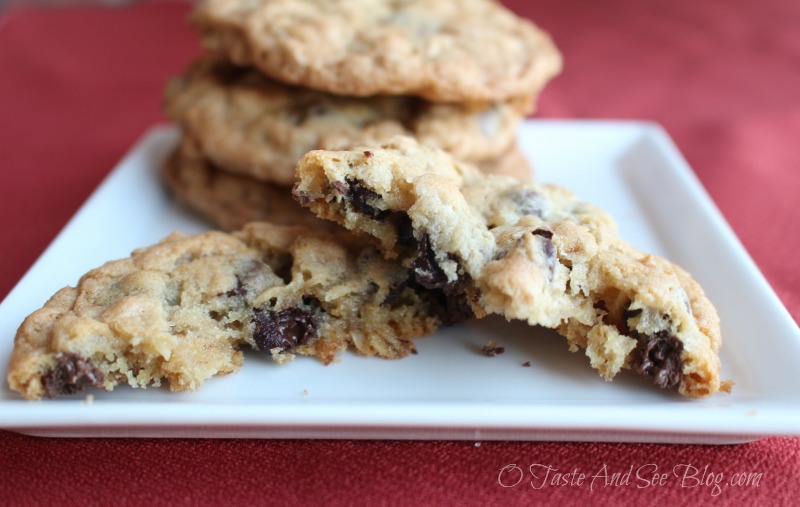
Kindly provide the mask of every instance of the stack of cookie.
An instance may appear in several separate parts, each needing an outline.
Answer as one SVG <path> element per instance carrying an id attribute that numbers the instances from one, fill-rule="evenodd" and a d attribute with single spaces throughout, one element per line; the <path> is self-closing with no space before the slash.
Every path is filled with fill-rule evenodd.
<path id="1" fill-rule="evenodd" d="M 625 242 L 608 214 L 564 190 L 487 172 L 527 173 L 513 140 L 516 126 L 533 105 L 540 89 L 560 68 L 560 57 L 545 33 L 488 0 L 209 0 L 197 7 L 192 20 L 217 56 L 199 61 L 167 87 L 167 112 L 183 127 L 183 138 L 165 168 L 166 181 L 179 196 L 225 228 L 240 229 L 232 234 L 214 231 L 194 236 L 175 235 L 87 273 L 75 288 L 65 287 L 25 320 L 17 333 L 8 376 L 9 386 L 29 399 L 71 394 L 88 387 L 168 385 L 175 391 L 198 389 L 210 376 L 235 372 L 242 364 L 245 344 L 283 363 L 300 353 L 330 363 L 346 349 L 384 358 L 400 358 L 415 352 L 413 339 L 454 323 L 493 314 L 553 329 L 565 337 L 572 351 L 583 350 L 592 366 L 608 381 L 627 368 L 654 384 L 689 397 L 705 397 L 732 386 L 719 378 L 720 325 L 715 309 L 690 275 L 669 261 L 642 252 Z"/>
<path id="2" fill-rule="evenodd" d="M 398 134 L 413 136 L 424 144 L 439 147 L 484 170 L 528 179 L 532 172 L 516 144 L 516 128 L 523 117 L 532 111 L 541 88 L 560 71 L 561 57 L 546 33 L 490 0 L 407 0 L 395 2 L 307 0 L 276 1 L 208 0 L 196 6 L 191 20 L 214 55 L 193 63 L 182 77 L 170 81 L 165 98 L 166 113 L 182 127 L 183 138 L 165 167 L 165 181 L 176 195 L 225 229 L 234 230 L 253 220 L 269 220 L 275 223 L 319 226 L 321 222 L 293 202 L 290 191 L 298 159 L 309 150 L 376 144 Z"/>

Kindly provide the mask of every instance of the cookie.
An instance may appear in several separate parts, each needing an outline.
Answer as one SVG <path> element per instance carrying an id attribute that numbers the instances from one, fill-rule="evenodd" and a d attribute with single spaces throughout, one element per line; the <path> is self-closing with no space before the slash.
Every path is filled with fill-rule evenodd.
<path id="1" fill-rule="evenodd" d="M 162 172 L 164 184 L 173 196 L 216 226 L 228 231 L 234 231 L 251 222 L 264 221 L 282 225 L 299 225 L 320 230 L 334 230 L 339 228 L 335 224 L 318 218 L 308 210 L 300 206 L 292 197 L 292 187 L 271 184 L 226 171 L 205 160 L 192 140 L 184 137 L 165 163 Z M 522 179 L 532 179 L 532 173 L 525 157 L 516 147 L 498 160 L 486 161 L 486 166 L 496 171 Z"/>
<path id="2" fill-rule="evenodd" d="M 162 173 L 164 184 L 174 197 L 202 215 L 216 226 L 229 231 L 236 231 L 249 222 L 266 221 L 281 225 L 299 225 L 319 230 L 333 230 L 336 226 L 315 216 L 292 199 L 291 187 L 271 184 L 220 169 L 206 160 L 191 139 L 184 137 L 165 163 Z"/>
<path id="3" fill-rule="evenodd" d="M 30 399 L 76 393 L 86 387 L 110 389 L 126 383 L 134 387 L 158 386 L 166 379 L 172 391 L 197 390 L 209 376 L 234 372 L 243 365 L 242 347 L 249 346 L 282 363 L 299 354 L 313 356 L 328 364 L 348 347 L 361 354 L 399 359 L 415 350 L 411 339 L 431 333 L 438 327 L 470 316 L 468 307 L 438 291 L 428 291 L 410 281 L 408 270 L 384 259 L 377 250 L 351 237 L 349 233 L 329 234 L 257 222 L 232 235 L 214 231 L 192 236 L 174 234 L 155 245 L 134 251 L 130 258 L 110 262 L 84 275 L 76 286 L 64 288 L 23 322 L 16 335 L 8 375 L 9 387 Z"/>
<path id="4" fill-rule="evenodd" d="M 440 151 L 427 148 L 407 138 L 399 138 L 383 146 L 341 152 L 313 151 L 299 162 L 295 198 L 323 218 L 330 219 L 372 238 L 385 254 L 413 270 L 416 282 L 427 288 L 438 288 L 451 295 L 464 294 L 477 315 L 496 314 L 555 329 L 566 337 L 573 352 L 582 348 L 602 377 L 609 381 L 623 368 L 634 370 L 661 387 L 673 389 L 689 397 L 705 397 L 720 390 L 718 351 L 721 343 L 718 315 L 698 284 L 682 269 L 664 259 L 637 250 L 619 237 L 615 223 L 607 213 L 558 187 L 527 183 L 501 176 L 486 175 Z"/>
<path id="5" fill-rule="evenodd" d="M 516 129 L 523 116 L 520 104 L 505 102 L 490 104 L 437 104 L 409 96 L 382 96 L 366 98 L 350 98 L 284 85 L 247 69 L 235 67 L 223 61 L 207 59 L 195 62 L 183 76 L 170 81 L 165 94 L 165 108 L 167 115 L 180 125 L 186 134 L 195 140 L 206 157 L 219 167 L 257 179 L 283 185 L 293 185 L 295 164 L 303 154 L 314 149 L 339 149 L 360 144 L 374 144 L 397 134 L 411 135 L 423 142 L 446 150 L 465 160 L 478 161 L 500 158 L 513 149 Z"/>
<path id="6" fill-rule="evenodd" d="M 204 45 L 240 65 L 252 66 L 279 81 L 346 96 L 413 95 L 439 102 L 499 102 L 521 97 L 534 98 L 547 82 L 561 70 L 561 57 L 548 35 L 528 21 L 518 17 L 498 3 L 490 0 L 403 0 L 391 2 L 359 0 L 204 0 L 192 13 L 191 22 L 201 32 Z"/>
<path id="7" fill-rule="evenodd" d="M 533 181 L 535 177 L 534 169 L 524 153 L 520 149 L 516 141 L 509 150 L 498 158 L 489 159 L 480 161 L 474 163 L 483 173 L 507 176 L 524 181 Z"/>

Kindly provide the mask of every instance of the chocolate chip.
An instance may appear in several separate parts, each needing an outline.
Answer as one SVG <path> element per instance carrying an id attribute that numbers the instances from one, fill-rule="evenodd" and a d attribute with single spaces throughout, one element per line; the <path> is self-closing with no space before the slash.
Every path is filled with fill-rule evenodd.
<path id="1" fill-rule="evenodd" d="M 552 239 L 553 235 L 553 232 L 549 230 L 540 228 L 538 228 L 532 231 L 531 230 L 531 234 L 536 235 L 538 235 L 548 239 Z"/>
<path id="2" fill-rule="evenodd" d="M 430 238 L 428 234 L 424 233 L 419 243 L 417 258 L 413 261 L 412 266 L 414 270 L 416 281 L 424 287 L 428 289 L 433 289 L 444 288 L 451 284 L 448 280 L 447 276 L 437 262 L 435 258 L 435 253 L 430 243 Z"/>
<path id="3" fill-rule="evenodd" d="M 470 319 L 475 316 L 471 307 L 467 301 L 466 294 L 462 293 L 449 294 L 442 290 L 438 289 L 430 291 L 427 296 L 428 302 L 428 313 L 438 319 L 442 326 L 450 326 Z"/>
<path id="4" fill-rule="evenodd" d="M 623 313 L 623 320 L 627 321 L 629 319 L 637 316 L 641 314 L 642 313 L 642 309 L 633 309 L 627 308 Z"/>
<path id="5" fill-rule="evenodd" d="M 301 191 L 296 188 L 293 188 L 292 195 L 295 200 L 303 206 L 305 206 L 311 202 L 311 199 L 307 192 Z"/>
<path id="6" fill-rule="evenodd" d="M 521 366 L 526 367 L 531 367 L 531 362 L 529 361 L 527 361 L 521 364 L 523 365 Z"/>
<path id="7" fill-rule="evenodd" d="M 450 292 L 440 289 L 427 289 L 415 280 L 414 273 L 410 271 L 409 276 L 405 281 L 391 287 L 387 295 L 381 305 L 391 307 L 400 304 L 404 291 L 409 288 L 421 299 L 426 303 L 427 314 L 437 319 L 442 326 L 450 326 L 468 320 L 475 316 L 464 292 Z"/>
<path id="8" fill-rule="evenodd" d="M 237 287 L 224 294 L 229 297 L 244 297 L 248 292 L 259 290 L 261 287 L 268 271 L 267 265 L 253 259 L 242 273 L 237 275 Z"/>
<path id="9" fill-rule="evenodd" d="M 380 288 L 378 284 L 372 281 L 370 281 L 366 290 L 366 294 L 368 294 L 372 295 L 377 293 L 379 289 Z"/>
<path id="10" fill-rule="evenodd" d="M 408 247 L 412 247 L 416 245 L 416 239 L 413 233 L 413 225 L 409 216 L 403 212 L 393 212 L 390 219 L 397 231 L 397 243 L 401 246 Z"/>
<path id="11" fill-rule="evenodd" d="M 631 329 L 628 323 L 628 320 L 637 316 L 642 313 L 642 309 L 636 309 L 632 310 L 627 308 L 622 314 L 622 319 L 620 329 L 620 333 L 624 335 L 631 335 Z"/>
<path id="12" fill-rule="evenodd" d="M 504 347 L 498 346 L 496 340 L 490 340 L 481 350 L 482 353 L 488 357 L 493 357 L 498 355 L 504 353 L 505 349 Z"/>
<path id="13" fill-rule="evenodd" d="M 56 365 L 42 377 L 46 398 L 52 398 L 61 394 L 74 394 L 80 392 L 87 386 L 96 387 L 102 387 L 105 378 L 102 372 L 96 368 L 90 360 L 73 353 L 66 353 L 57 357 Z"/>
<path id="14" fill-rule="evenodd" d="M 266 352 L 278 347 L 283 350 L 289 350 L 303 344 L 318 335 L 318 321 L 312 312 L 296 307 L 278 311 L 266 310 L 255 310 L 252 319 L 254 325 L 253 338 L 259 350 Z"/>
<path id="15" fill-rule="evenodd" d="M 544 200 L 541 194 L 531 189 L 524 188 L 520 189 L 515 188 L 504 193 L 503 197 L 510 200 L 516 207 L 520 215 L 530 215 L 538 217 L 542 217 L 542 212 Z"/>
<path id="16" fill-rule="evenodd" d="M 398 301 L 404 291 L 408 286 L 407 282 L 403 282 L 395 285 L 390 288 L 388 293 L 380 305 L 388 307 L 393 307 L 394 303 Z"/>
<path id="17" fill-rule="evenodd" d="M 679 389 L 683 377 L 681 355 L 683 348 L 682 342 L 674 336 L 670 335 L 667 331 L 659 331 L 653 336 L 639 341 L 637 346 L 632 353 L 630 366 L 633 370 L 645 376 L 652 378 L 655 384 L 662 388 Z"/>
<path id="18" fill-rule="evenodd" d="M 364 151 L 363 154 L 365 158 L 371 158 L 373 155 L 374 154 L 370 151 Z"/>
<path id="19" fill-rule="evenodd" d="M 380 200 L 380 195 L 366 187 L 362 181 L 354 179 L 346 179 L 346 182 L 349 187 L 346 191 L 342 191 L 339 187 L 334 187 L 341 192 L 346 195 L 356 210 L 375 219 L 381 219 L 386 217 L 390 214 L 391 210 L 383 210 L 375 207 L 373 204 Z M 335 182 L 331 185 L 334 185 L 342 182 Z"/>
<path id="20" fill-rule="evenodd" d="M 418 297 L 426 302 L 427 314 L 437 319 L 442 326 L 450 326 L 468 320 L 475 316 L 464 292 L 449 293 L 441 289 L 426 289 L 414 279 L 414 275 L 410 271 L 408 279 L 391 287 L 381 306 L 393 307 L 400 303 L 404 291 L 409 287 Z"/>

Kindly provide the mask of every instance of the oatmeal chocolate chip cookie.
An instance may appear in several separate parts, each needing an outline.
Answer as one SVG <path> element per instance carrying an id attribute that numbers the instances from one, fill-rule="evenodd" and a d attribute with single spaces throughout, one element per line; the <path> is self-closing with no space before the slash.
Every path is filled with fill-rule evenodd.
<path id="1" fill-rule="evenodd" d="M 173 196 L 220 228 L 234 232 L 249 222 L 266 221 L 281 225 L 299 225 L 318 230 L 338 230 L 338 226 L 328 221 L 317 218 L 314 214 L 300 206 L 292 197 L 292 187 L 271 184 L 230 172 L 215 166 L 204 158 L 191 139 L 184 137 L 165 162 L 162 173 L 164 184 Z M 516 148 L 496 161 L 490 161 L 493 170 L 522 179 L 532 179 L 532 172 L 524 156 Z"/>
<path id="2" fill-rule="evenodd" d="M 218 168 L 206 160 L 191 139 L 184 137 L 165 163 L 162 174 L 164 183 L 169 191 L 182 202 L 199 212 L 217 226 L 229 231 L 236 231 L 249 222 L 266 221 L 281 225 L 299 225 L 319 230 L 333 230 L 336 226 L 317 217 L 297 204 L 291 197 L 291 187 L 270 184 Z"/>
<path id="3" fill-rule="evenodd" d="M 354 145 L 375 144 L 398 134 L 415 136 L 423 143 L 442 148 L 465 160 L 478 161 L 502 157 L 515 149 L 515 131 L 523 116 L 520 105 L 509 102 L 490 104 L 437 104 L 413 97 L 390 97 L 350 98 L 283 85 L 251 70 L 235 67 L 224 61 L 205 59 L 194 63 L 184 76 L 172 80 L 165 91 L 165 107 L 167 114 L 180 125 L 186 134 L 195 139 L 206 158 L 228 171 L 244 174 L 256 179 L 286 185 L 294 184 L 295 164 L 303 154 L 314 149 L 340 149 Z"/>
<path id="4" fill-rule="evenodd" d="M 173 391 L 196 390 L 210 376 L 235 372 L 243 363 L 242 345 L 246 344 L 282 363 L 297 354 L 312 355 L 329 364 L 348 346 L 363 354 L 397 359 L 415 351 L 411 339 L 433 332 L 438 326 L 471 316 L 440 291 L 427 291 L 411 280 L 406 269 L 385 260 L 378 251 L 343 233 L 335 235 L 257 222 L 232 235 L 220 232 L 209 232 L 189 237 L 175 233 L 156 245 L 134 251 L 130 258 L 111 262 L 84 275 L 76 287 L 65 287 L 25 320 L 17 332 L 8 375 L 9 387 L 30 399 L 75 393 L 88 386 L 110 389 L 123 382 L 135 387 L 157 386 L 165 379 Z"/>
<path id="5" fill-rule="evenodd" d="M 496 314 L 555 329 L 567 338 L 572 351 L 583 349 L 593 365 L 607 381 L 625 367 L 649 378 L 660 387 L 674 389 L 689 397 L 705 397 L 720 390 L 718 350 L 721 342 L 718 316 L 700 287 L 684 270 L 665 260 L 639 251 L 619 238 L 616 226 L 607 213 L 557 187 L 522 182 L 500 176 L 484 175 L 471 166 L 454 161 L 448 154 L 422 147 L 409 138 L 399 138 L 383 146 L 340 152 L 311 151 L 299 162 L 295 198 L 321 216 L 372 237 L 388 258 L 395 258 L 413 270 L 417 282 L 424 287 L 466 297 L 477 315 Z"/>
<path id="6" fill-rule="evenodd" d="M 192 13 L 191 22 L 201 32 L 205 46 L 240 65 L 249 65 L 280 81 L 337 94 L 350 96 L 393 95 L 415 95 L 434 101 L 459 102 L 498 102 L 521 97 L 534 97 L 561 68 L 561 57 L 548 35 L 528 21 L 518 17 L 498 3 L 490 0 L 405 0 L 381 2 L 361 0 L 204 0 Z"/>

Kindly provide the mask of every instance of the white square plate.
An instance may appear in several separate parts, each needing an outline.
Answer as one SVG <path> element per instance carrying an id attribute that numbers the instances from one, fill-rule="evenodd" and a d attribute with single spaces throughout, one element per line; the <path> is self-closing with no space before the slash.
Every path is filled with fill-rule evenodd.
<path id="1" fill-rule="evenodd" d="M 41 402 L 26 402 L 4 384 L 0 391 L 0 426 L 39 436 L 142 436 L 335 438 L 494 439 L 731 443 L 772 435 L 800 435 L 800 395 L 794 375 L 800 363 L 800 332 L 665 133 L 658 125 L 636 122 L 528 121 L 520 128 L 520 144 L 535 166 L 538 181 L 562 184 L 609 211 L 619 222 L 622 236 L 639 248 L 670 258 L 690 271 L 703 286 L 720 313 L 724 340 L 722 353 L 723 377 L 737 382 L 732 395 L 720 394 L 705 400 L 687 400 L 658 388 L 626 371 L 612 383 L 601 381 L 583 354 L 569 354 L 564 340 L 551 332 L 493 318 L 459 325 L 418 340 L 418 355 L 394 362 L 344 354 L 340 363 L 326 366 L 303 356 L 282 368 L 257 353 L 247 353 L 241 372 L 209 380 L 197 393 L 171 393 L 166 388 L 139 390 L 123 386 L 110 393 L 94 392 L 91 404 L 85 395 Z M 209 228 L 204 222 L 171 201 L 159 184 L 158 168 L 179 137 L 175 128 L 163 127 L 151 130 L 117 166 L 0 306 L 0 367 L 4 378 L 17 325 L 62 286 L 74 284 L 84 272 L 179 230 L 191 233 Z M 506 353 L 489 359 L 478 351 L 491 338 L 506 347 Z"/>

